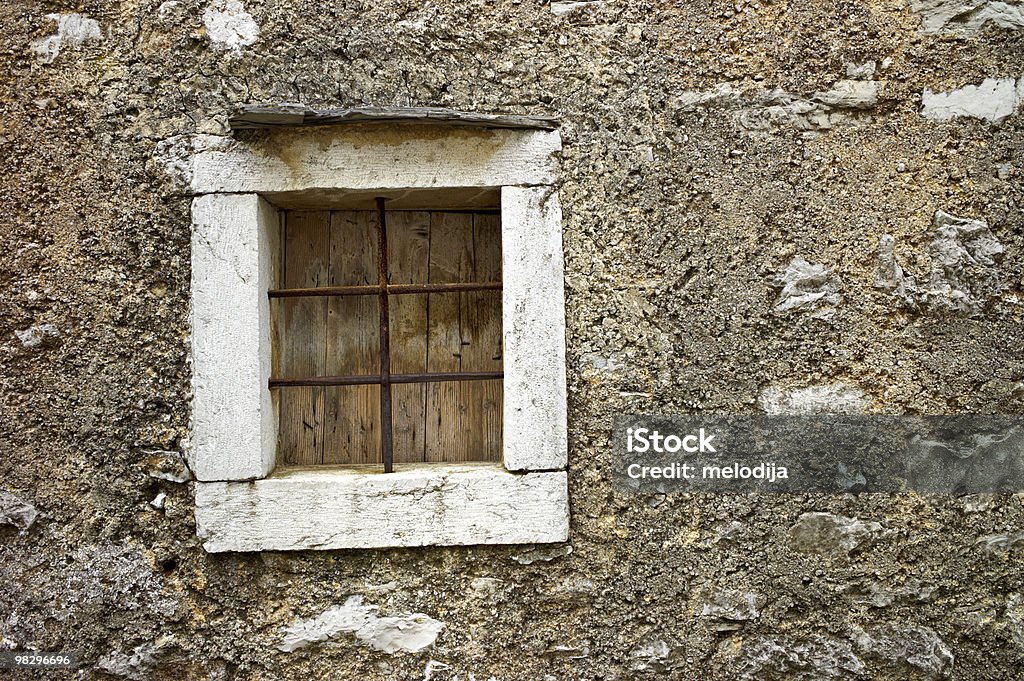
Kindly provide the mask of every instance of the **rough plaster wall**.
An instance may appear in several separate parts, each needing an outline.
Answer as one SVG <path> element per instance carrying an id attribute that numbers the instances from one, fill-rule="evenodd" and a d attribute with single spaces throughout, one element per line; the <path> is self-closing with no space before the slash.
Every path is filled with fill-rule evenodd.
<path id="1" fill-rule="evenodd" d="M 863 393 L 865 409 L 887 412 L 1020 412 L 1024 393 L 1020 330 L 1024 123 L 1019 110 L 995 123 L 963 116 L 940 122 L 921 115 L 922 96 L 1024 75 L 1024 33 L 1011 20 L 978 22 L 970 31 L 922 32 L 922 18 L 903 0 L 794 2 L 558 2 L 556 9 L 538 2 L 217 2 L 47 2 L 1 2 L 0 161 L 4 248 L 0 250 L 0 379 L 3 415 L 0 429 L 0 646 L 79 652 L 88 678 L 193 679 L 630 679 L 661 672 L 669 678 L 1016 678 L 1024 655 L 1021 497 L 626 497 L 607 481 L 610 416 L 617 412 L 753 412 L 767 389 L 803 402 L 838 385 Z M 194 535 L 189 477 L 179 458 L 188 422 L 189 205 L 173 150 L 216 146 L 231 104 L 284 100 L 317 106 L 422 105 L 559 116 L 565 124 L 561 185 L 566 254 L 572 549 L 493 548 L 207 555 Z M 986 223 L 1003 250 L 991 264 L 968 262 L 947 281 L 1000 283 L 970 307 L 918 304 L 903 288 L 873 285 L 881 238 L 889 234 L 886 271 L 927 283 L 943 250 L 933 224 L 937 211 Z M 439 623 L 433 646 L 403 648 L 341 628 L 290 652 L 280 649 L 285 632 L 345 605 L 355 595 L 387 623 Z M 810 303 L 781 308 L 779 283 L 797 257 L 828 277 L 790 291 L 826 291 L 827 315 Z M 57 55 L 32 47 L 62 30 L 53 13 L 85 17 L 65 22 Z M 991 15 L 1010 16 L 1018 3 L 973 2 Z"/>

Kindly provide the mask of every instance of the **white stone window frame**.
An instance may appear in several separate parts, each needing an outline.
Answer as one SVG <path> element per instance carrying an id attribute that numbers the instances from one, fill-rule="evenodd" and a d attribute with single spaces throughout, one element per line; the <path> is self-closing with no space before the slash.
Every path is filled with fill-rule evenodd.
<path id="1" fill-rule="evenodd" d="M 561 212 L 554 182 L 560 135 L 548 130 L 442 128 L 378 124 L 288 129 L 197 153 L 192 162 L 192 350 L 193 392 L 190 457 L 194 473 L 197 533 L 209 552 L 402 547 L 406 546 L 545 543 L 567 541 L 569 531 L 565 364 L 565 335 Z M 503 460 L 501 464 L 406 464 L 391 474 L 344 467 L 277 469 L 277 400 L 268 386 L 271 369 L 271 318 L 267 291 L 275 283 L 279 234 L 279 214 L 272 202 L 293 193 L 318 196 L 347 191 L 464 188 L 500 188 L 503 279 L 502 308 L 504 356 Z"/>

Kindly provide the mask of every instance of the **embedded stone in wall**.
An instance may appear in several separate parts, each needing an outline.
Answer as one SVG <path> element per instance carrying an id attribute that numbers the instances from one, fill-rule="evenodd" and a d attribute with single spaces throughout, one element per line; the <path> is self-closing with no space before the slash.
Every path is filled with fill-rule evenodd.
<path id="1" fill-rule="evenodd" d="M 1018 646 L 1024 647 L 1024 595 L 1018 593 L 1014 593 L 1009 596 L 1004 613 L 1009 623 L 1014 639 Z"/>
<path id="2" fill-rule="evenodd" d="M 908 579 L 904 585 L 894 588 L 878 582 L 869 583 L 866 589 L 855 589 L 851 594 L 852 600 L 857 603 L 868 605 L 877 608 L 886 608 L 898 601 L 906 603 L 923 602 L 928 602 L 934 599 L 936 587 L 924 585 L 916 579 Z"/>
<path id="3" fill-rule="evenodd" d="M 173 636 L 165 636 L 153 642 L 144 643 L 134 648 L 129 652 L 114 651 L 100 658 L 96 665 L 98 669 L 111 675 L 136 681 L 146 681 L 153 678 L 154 670 L 162 663 L 166 663 L 181 654 Z"/>
<path id="4" fill-rule="evenodd" d="M 875 287 L 891 290 L 907 307 L 916 308 L 922 306 L 931 311 L 971 315 L 979 313 L 987 302 L 999 293 L 1005 285 L 997 266 L 1004 249 L 985 221 L 957 217 L 939 210 L 935 214 L 929 252 L 932 261 L 931 270 L 927 284 L 920 285 L 900 267 L 894 253 L 895 238 L 885 234 L 880 240 L 874 280 Z"/>
<path id="5" fill-rule="evenodd" d="M 934 229 L 929 250 L 932 261 L 931 273 L 927 289 L 922 292 L 925 303 L 930 307 L 969 315 L 980 312 L 985 303 L 1004 287 L 996 264 L 1004 249 L 985 221 L 957 217 L 939 210 L 934 217 Z"/>
<path id="6" fill-rule="evenodd" d="M 712 627 L 717 631 L 732 631 L 741 628 L 744 622 L 755 620 L 761 615 L 757 605 L 757 594 L 749 592 L 729 591 L 721 591 L 712 594 L 702 608 L 701 615 L 712 620 Z"/>
<path id="7" fill-rule="evenodd" d="M 1013 550 L 1024 548 L 1024 532 L 1019 533 L 1003 534 L 996 534 L 986 535 L 978 538 L 975 543 L 990 552 L 1004 555 Z"/>
<path id="8" fill-rule="evenodd" d="M 60 337 L 60 333 L 55 325 L 48 323 L 32 326 L 23 330 L 16 330 L 15 334 L 23 347 L 32 348 L 51 344 Z"/>
<path id="9" fill-rule="evenodd" d="M 55 34 L 31 42 L 31 48 L 41 63 L 46 64 L 52 63 L 57 57 L 63 47 L 79 48 L 87 42 L 100 41 L 102 37 L 99 23 L 95 20 L 77 13 L 66 14 L 47 14 L 46 19 L 57 23 L 57 30 Z"/>
<path id="10" fill-rule="evenodd" d="M 791 415 L 795 416 L 821 414 L 864 414 L 868 404 L 868 399 L 860 389 L 843 383 L 833 383 L 799 388 L 784 388 L 772 386 L 763 390 L 758 399 L 759 406 L 767 415 Z"/>
<path id="11" fill-rule="evenodd" d="M 1018 0 L 911 0 L 911 9 L 922 16 L 921 30 L 925 33 L 951 33 L 963 35 L 972 35 L 989 26 L 1013 30 L 1024 29 L 1024 3 Z"/>
<path id="12" fill-rule="evenodd" d="M 863 662 L 855 655 L 850 642 L 815 635 L 801 641 L 783 637 L 777 638 L 761 637 L 744 640 L 733 662 L 740 679 L 744 681 L 760 680 L 768 678 L 805 679 L 838 679 L 859 678 L 865 670 Z"/>
<path id="13" fill-rule="evenodd" d="M 244 47 L 255 43 L 259 36 L 259 28 L 255 21 L 238 0 L 213 0 L 203 13 L 203 21 L 207 36 L 213 49 L 227 51 L 239 51 Z"/>
<path id="14" fill-rule="evenodd" d="M 550 8 L 553 14 L 558 15 L 566 14 L 575 10 L 585 9 L 593 7 L 600 7 L 603 3 L 599 0 L 553 0 L 550 4 Z"/>
<path id="15" fill-rule="evenodd" d="M 0 525 L 9 525 L 18 529 L 21 534 L 25 533 L 34 523 L 38 514 L 35 507 L 6 491 L 0 489 Z"/>
<path id="16" fill-rule="evenodd" d="M 874 276 L 874 287 L 889 290 L 907 307 L 914 308 L 918 306 L 917 296 L 918 292 L 913 277 L 905 273 L 898 261 L 895 254 L 895 239 L 892 235 L 886 234 L 880 238 L 876 265 Z"/>
<path id="17" fill-rule="evenodd" d="M 848 553 L 869 541 L 883 530 L 880 523 L 823 512 L 809 512 L 801 515 L 789 532 L 791 545 L 797 550 L 812 553 L 829 554 L 839 551 Z"/>
<path id="18" fill-rule="evenodd" d="M 1019 80 L 1012 78 L 987 78 L 979 85 L 969 85 L 947 92 L 934 92 L 926 89 L 922 96 L 922 116 L 938 121 L 946 121 L 961 117 L 981 119 L 998 124 L 1014 114 L 1019 104 L 1024 98 L 1024 77 Z"/>
<path id="19" fill-rule="evenodd" d="M 811 263 L 800 257 L 795 257 L 784 269 L 778 272 L 772 280 L 772 286 L 781 290 L 774 308 L 775 312 L 786 312 L 790 311 L 809 312 L 813 317 L 828 318 L 834 312 L 833 308 L 841 302 L 840 290 L 841 284 L 833 272 L 823 265 Z"/>
<path id="20" fill-rule="evenodd" d="M 149 477 L 176 483 L 183 483 L 192 480 L 193 476 L 181 452 L 172 450 L 142 450 L 146 457 L 142 464 L 143 469 Z"/>
<path id="21" fill-rule="evenodd" d="M 802 96 L 779 89 L 745 93 L 729 83 L 722 83 L 708 90 L 682 92 L 672 100 L 678 115 L 684 115 L 704 109 L 716 108 L 732 111 L 737 127 L 751 132 L 768 131 L 774 128 L 787 127 L 802 131 L 813 136 L 839 125 L 854 125 L 877 105 L 882 85 L 879 81 L 851 79 L 837 81 L 829 89 L 817 92 L 811 97 Z M 853 73 L 874 73 L 873 68 L 869 71 L 855 69 Z"/>
<path id="22" fill-rule="evenodd" d="M 865 630 L 855 629 L 854 639 L 858 650 L 865 655 L 887 661 L 892 666 L 919 674 L 923 674 L 929 679 L 949 677 L 954 661 L 954 656 L 943 640 L 931 628 L 920 626 L 887 623 Z"/>
<path id="23" fill-rule="evenodd" d="M 591 353 L 583 356 L 582 359 L 590 364 L 590 367 L 598 371 L 611 372 L 624 368 L 623 364 L 619 362 L 613 357 L 606 357 Z"/>
<path id="24" fill-rule="evenodd" d="M 829 106 L 842 109 L 857 109 L 864 110 L 873 108 L 877 104 L 880 84 L 874 81 L 858 80 L 841 80 L 834 84 L 831 89 L 814 94 L 814 100 Z"/>
<path id="25" fill-rule="evenodd" d="M 401 651 L 417 652 L 433 644 L 445 624 L 422 613 L 380 618 L 376 613 L 377 605 L 363 605 L 362 596 L 352 596 L 342 605 L 333 606 L 314 618 L 296 621 L 283 630 L 283 637 L 277 649 L 289 652 L 332 639 L 343 633 L 352 633 L 357 641 L 376 650 L 391 654 Z"/>
<path id="26" fill-rule="evenodd" d="M 675 648 L 662 639 L 654 639 L 631 650 L 629 654 L 630 661 L 629 666 L 630 671 L 641 671 L 664 672 L 672 668 L 672 659 Z"/>

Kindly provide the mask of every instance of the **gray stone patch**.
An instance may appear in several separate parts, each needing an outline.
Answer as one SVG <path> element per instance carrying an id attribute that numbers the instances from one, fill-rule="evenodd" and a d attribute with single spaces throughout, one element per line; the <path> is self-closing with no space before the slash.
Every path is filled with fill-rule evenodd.
<path id="1" fill-rule="evenodd" d="M 184 13 L 183 3 L 178 0 L 166 0 L 157 8 L 157 14 L 161 21 L 166 22 L 181 21 Z"/>
<path id="2" fill-rule="evenodd" d="M 213 0 L 203 13 L 203 23 L 212 48 L 216 50 L 240 52 L 242 48 L 254 44 L 259 36 L 259 28 L 255 21 L 239 0 Z"/>
<path id="3" fill-rule="evenodd" d="M 1010 625 L 1013 637 L 1018 646 L 1024 647 L 1024 595 L 1017 593 L 1009 595 L 1004 614 Z"/>
<path id="4" fill-rule="evenodd" d="M 552 0 L 550 7 L 551 12 L 556 15 L 563 15 L 581 9 L 586 9 L 594 7 L 599 7 L 604 3 L 599 0 Z"/>
<path id="5" fill-rule="evenodd" d="M 9 525 L 17 528 L 20 534 L 24 534 L 35 523 L 38 513 L 35 507 L 6 491 L 0 489 L 0 525 Z"/>
<path id="6" fill-rule="evenodd" d="M 998 505 L 994 494 L 990 493 L 980 493 L 963 497 L 961 500 L 962 507 L 965 513 L 975 513 L 984 512 L 990 510 Z"/>
<path id="7" fill-rule="evenodd" d="M 16 330 L 15 334 L 22 346 L 26 348 L 34 348 L 51 344 L 59 338 L 61 334 L 58 328 L 52 324 L 48 323 L 32 326 L 23 330 Z"/>
<path id="8" fill-rule="evenodd" d="M 819 636 L 812 636 L 806 639 L 800 639 L 759 637 L 745 640 L 734 658 L 733 663 L 739 678 L 745 681 L 761 681 L 765 679 L 786 679 L 792 681 L 819 681 L 823 679 L 844 679 L 858 677 L 864 673 L 865 666 L 854 653 L 850 642 Z"/>
<path id="9" fill-rule="evenodd" d="M 879 91 L 879 83 L 873 81 L 857 80 L 841 80 L 834 84 L 830 90 L 822 92 L 815 93 L 814 100 L 831 107 L 842 109 L 850 109 L 865 110 L 873 108 L 877 104 Z"/>
<path id="10" fill-rule="evenodd" d="M 814 136 L 839 125 L 853 125 L 878 103 L 882 82 L 849 78 L 838 81 L 826 90 L 817 92 L 808 97 L 777 89 L 746 93 L 729 83 L 722 83 L 708 90 L 683 92 L 672 99 L 677 112 L 685 114 L 708 108 L 717 108 L 731 111 L 737 126 L 745 131 L 762 132 L 781 127 L 790 127 Z M 873 73 L 873 66 L 870 71 L 859 69 L 852 71 L 856 74 Z"/>
<path id="11" fill-rule="evenodd" d="M 277 647 L 281 651 L 290 652 L 333 639 L 342 633 L 350 633 L 362 644 L 379 651 L 391 654 L 398 652 L 417 652 L 433 644 L 445 624 L 422 613 L 380 618 L 376 613 L 377 605 L 363 605 L 362 596 L 352 596 L 342 605 L 333 606 L 314 618 L 297 621 L 282 630 L 283 636 Z"/>
<path id="12" fill-rule="evenodd" d="M 844 64 L 847 77 L 852 79 L 865 80 L 869 80 L 873 78 L 876 72 L 877 64 L 874 60 L 870 60 L 863 63 L 848 62 Z M 886 66 L 883 63 L 883 68 Z"/>
<path id="13" fill-rule="evenodd" d="M 880 523 L 823 512 L 809 512 L 801 515 L 789 531 L 790 543 L 793 548 L 799 551 L 821 554 L 848 553 L 869 542 L 884 529 Z"/>
<path id="14" fill-rule="evenodd" d="M 961 117 L 982 119 L 992 123 L 1000 123 L 1015 113 L 1019 104 L 1024 98 L 1024 77 L 1019 80 L 1012 78 L 987 78 L 979 85 L 970 85 L 948 92 L 934 92 L 926 89 L 922 96 L 922 115 L 935 121 L 946 121 Z"/>
<path id="15" fill-rule="evenodd" d="M 723 541 L 731 542 L 745 538 L 749 535 L 749 531 L 746 525 L 739 521 L 734 520 L 727 523 L 722 523 L 717 526 L 715 530 L 715 535 L 711 542 L 713 545 Z"/>
<path id="16" fill-rule="evenodd" d="M 655 639 L 638 646 L 629 652 L 629 670 L 634 671 L 641 671 L 664 672 L 671 668 L 671 659 L 674 649 L 665 640 Z"/>
<path id="17" fill-rule="evenodd" d="M 474 596 L 486 599 L 492 599 L 500 595 L 505 591 L 505 584 L 501 579 L 486 577 L 477 577 L 470 581 L 470 590 Z"/>
<path id="18" fill-rule="evenodd" d="M 52 63 L 57 57 L 63 47 L 72 47 L 77 49 L 88 42 L 102 41 L 102 35 L 99 23 L 95 20 L 77 13 L 46 15 L 46 19 L 57 23 L 57 30 L 55 34 L 31 42 L 31 49 L 36 55 L 37 60 L 44 64 Z"/>
<path id="19" fill-rule="evenodd" d="M 975 541 L 975 545 L 977 545 L 992 553 L 1005 554 L 1013 550 L 1024 548 L 1024 532 L 1019 533 L 1003 534 L 993 534 L 980 537 Z"/>
<path id="20" fill-rule="evenodd" d="M 594 354 L 588 354 L 583 356 L 583 360 L 589 362 L 592 368 L 599 371 L 605 371 L 610 372 L 615 371 L 624 367 L 624 365 L 613 358 L 605 357 Z"/>
<path id="21" fill-rule="evenodd" d="M 145 643 L 136 647 L 129 652 L 113 651 L 100 658 L 96 665 L 99 670 L 111 675 L 136 681 L 146 681 L 152 678 L 154 669 L 162 662 L 167 662 L 172 657 L 176 657 L 180 652 L 173 636 L 167 636 L 150 643 Z"/>
<path id="22" fill-rule="evenodd" d="M 778 313 L 794 311 L 810 313 L 812 317 L 827 318 L 832 316 L 835 307 L 841 302 L 840 288 L 841 284 L 836 276 L 824 265 L 811 263 L 800 257 L 794 257 L 792 261 L 782 270 L 777 273 L 771 281 L 772 286 L 781 289 L 773 310 Z"/>
<path id="23" fill-rule="evenodd" d="M 673 105 L 679 111 L 690 113 L 696 111 L 699 107 L 708 105 L 725 106 L 742 102 L 742 93 L 728 83 L 722 83 L 708 90 L 702 91 L 686 91 L 679 94 L 673 99 Z"/>
<path id="24" fill-rule="evenodd" d="M 142 450 L 146 457 L 142 463 L 143 471 L 150 477 L 176 483 L 183 483 L 194 479 L 192 474 L 181 452 L 173 450 Z"/>
<path id="25" fill-rule="evenodd" d="M 940 210 L 936 212 L 930 250 L 932 265 L 928 289 L 924 291 L 925 301 L 928 306 L 965 314 L 977 314 L 986 301 L 998 293 L 1003 288 L 996 265 L 1004 250 L 1002 244 L 994 237 L 986 221 L 956 217 Z"/>
<path id="26" fill-rule="evenodd" d="M 757 606 L 758 595 L 752 592 L 730 591 L 719 591 L 710 595 L 702 608 L 701 616 L 712 620 L 712 628 L 718 631 L 730 631 L 740 629 L 744 622 L 751 621 L 758 618 L 761 614 Z"/>
<path id="27" fill-rule="evenodd" d="M 758 405 L 768 415 L 788 415 L 797 416 L 823 414 L 864 414 L 869 401 L 862 390 L 844 383 L 835 383 L 797 388 L 788 388 L 773 386 L 765 388 L 758 397 Z"/>
<path id="28" fill-rule="evenodd" d="M 77 549 L 66 557 L 67 566 L 63 569 L 60 582 L 50 585 L 64 595 L 59 601 L 60 611 L 54 615 L 58 619 L 76 618 L 81 619 L 102 615 L 113 609 L 131 612 L 150 612 L 168 616 L 176 610 L 177 601 L 164 592 L 164 581 L 154 570 L 150 559 L 129 543 L 102 546 L 88 545 Z"/>
<path id="29" fill-rule="evenodd" d="M 894 588 L 879 582 L 871 582 L 867 588 L 856 591 L 852 595 L 855 602 L 878 608 L 885 608 L 896 602 L 928 602 L 933 600 L 936 588 L 931 586 L 927 586 L 914 579 L 910 579 L 904 584 Z"/>
<path id="30" fill-rule="evenodd" d="M 576 645 L 558 644 L 548 648 L 541 653 L 545 657 L 559 659 L 557 658 L 570 659 L 584 659 L 590 656 L 590 648 L 588 644 Z"/>
<path id="31" fill-rule="evenodd" d="M 874 276 L 874 287 L 890 290 L 895 297 L 905 306 L 913 309 L 918 307 L 917 290 L 913 277 L 904 272 L 895 255 L 895 237 L 885 233 L 880 239 Z"/>
<path id="32" fill-rule="evenodd" d="M 922 22 L 921 29 L 923 33 L 950 33 L 968 36 L 977 33 L 987 26 L 993 26 L 1006 29 L 1017 30 L 1024 28 L 1024 4 L 1018 0 L 911 0 L 910 4 L 913 11 L 921 15 Z"/>
<path id="33" fill-rule="evenodd" d="M 539 545 L 521 553 L 512 555 L 511 559 L 515 562 L 521 565 L 528 565 L 538 562 L 549 562 L 558 558 L 564 557 L 569 555 L 573 552 L 573 548 L 571 544 L 555 544 L 551 545 Z"/>
<path id="34" fill-rule="evenodd" d="M 951 673 L 954 661 L 954 657 L 950 649 L 932 629 L 921 626 L 886 623 L 866 630 L 855 628 L 853 637 L 857 648 L 862 654 L 887 661 L 898 668 L 922 674 L 929 679 L 947 678 Z"/>
<path id="35" fill-rule="evenodd" d="M 923 307 L 934 312 L 948 312 L 970 316 L 980 313 L 986 303 L 997 295 L 1005 287 L 997 266 L 1004 249 L 985 221 L 956 217 L 940 210 L 935 213 L 929 249 L 932 265 L 927 285 L 918 285 L 912 276 L 904 272 L 894 253 L 895 239 L 885 234 L 880 240 L 874 282 L 876 287 L 891 290 L 905 306 L 912 308 Z"/>

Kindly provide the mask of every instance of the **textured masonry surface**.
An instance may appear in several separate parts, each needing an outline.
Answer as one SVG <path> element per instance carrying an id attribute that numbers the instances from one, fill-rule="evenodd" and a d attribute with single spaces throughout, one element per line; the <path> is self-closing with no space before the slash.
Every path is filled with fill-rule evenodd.
<path id="1" fill-rule="evenodd" d="M 881 411 L 891 413 L 1020 413 L 1024 404 L 1021 342 L 1024 126 L 1017 85 L 1024 74 L 1024 31 L 1019 0 L 740 2 L 281 2 L 180 0 L 59 4 L 0 2 L 1 60 L 0 285 L 0 647 L 77 652 L 86 679 L 317 679 L 484 679 L 1016 679 L 1024 652 L 1024 500 L 1017 496 L 625 497 L 612 490 L 607 473 L 611 416 L 623 412 Z M 228 134 L 227 117 L 236 104 L 295 101 L 317 108 L 412 105 L 556 117 L 562 121 L 558 181 L 565 245 L 570 542 L 541 546 L 419 548 L 210 554 L 194 528 L 195 483 L 186 465 L 193 369 L 189 364 L 192 158 L 199 151 L 212 160 L 259 133 Z M 451 152 L 461 168 L 487 168 L 487 150 L 469 137 Z M 409 163 L 406 152 L 372 173 L 397 173 Z M 197 177 L 215 185 L 228 177 L 212 164 Z M 279 166 L 285 182 L 304 160 Z"/>

